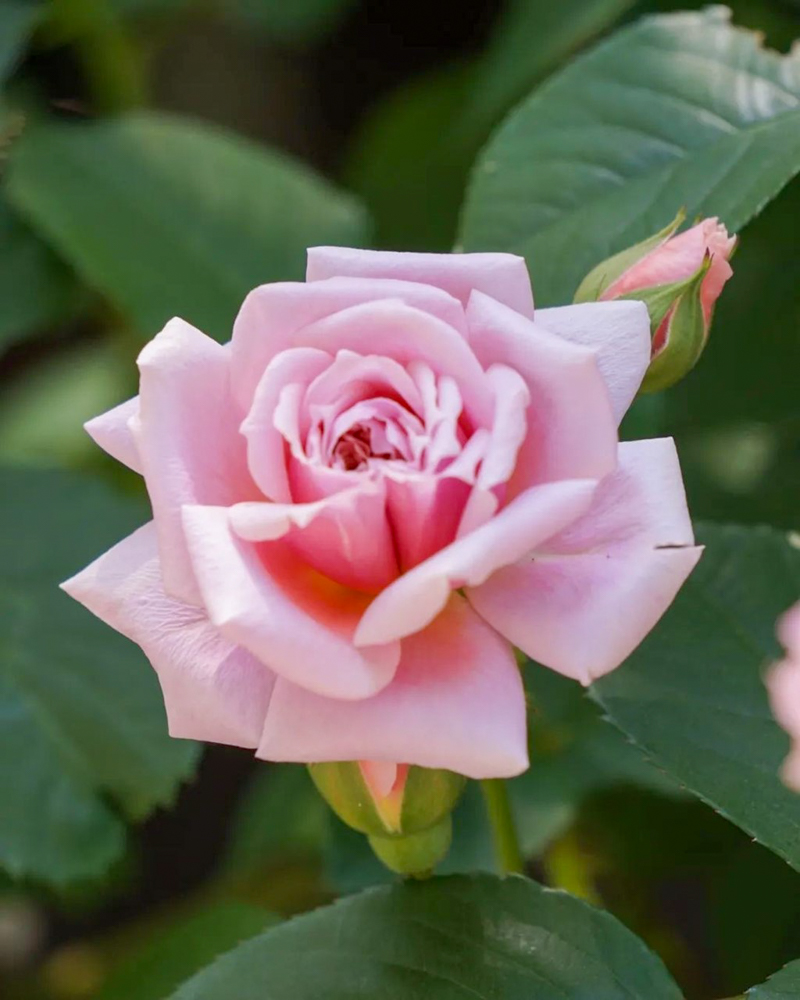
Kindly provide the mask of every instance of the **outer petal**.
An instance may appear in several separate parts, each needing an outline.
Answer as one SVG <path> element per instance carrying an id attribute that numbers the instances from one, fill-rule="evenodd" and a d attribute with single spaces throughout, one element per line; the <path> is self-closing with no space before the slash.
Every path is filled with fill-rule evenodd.
<path id="1" fill-rule="evenodd" d="M 157 529 L 165 589 L 172 596 L 189 603 L 201 603 L 186 544 L 180 511 L 185 504 L 229 504 L 261 497 L 248 472 L 244 439 L 238 432 L 241 416 L 229 392 L 227 350 L 183 321 L 174 318 L 140 353 L 140 417 L 134 428 Z"/>
<path id="2" fill-rule="evenodd" d="M 477 291 L 471 298 L 467 310 L 472 345 L 476 355 L 485 368 L 497 362 L 517 371 L 527 383 L 531 401 L 527 411 L 528 434 L 519 452 L 516 469 L 509 486 L 511 496 L 536 483 L 579 478 L 602 478 L 614 469 L 616 462 L 617 439 L 616 424 L 605 384 L 597 366 L 594 352 L 555 337 L 540 326 Z"/>
<path id="3" fill-rule="evenodd" d="M 318 502 L 294 504 L 248 503 L 232 506 L 229 513 L 231 526 L 239 537 L 249 541 L 272 541 L 284 537 L 306 563 L 344 586 L 375 593 L 393 580 L 398 572 L 392 537 L 386 515 L 386 485 L 380 481 L 368 481 Z"/>
<path id="4" fill-rule="evenodd" d="M 243 649 L 225 640 L 211 625 L 202 610 L 174 601 L 163 592 L 155 528 L 151 521 L 62 585 L 63 589 L 106 623 L 140 645 L 157 672 L 164 696 L 171 735 L 245 747 L 257 747 L 274 684 L 274 674 Z"/>
<path id="5" fill-rule="evenodd" d="M 445 610 L 427 629 L 403 641 L 401 662 L 393 682 L 376 696 L 357 703 L 323 698 L 279 679 L 257 756 L 272 760 L 310 762 L 350 759 L 396 762 L 450 769 L 474 778 L 513 776 L 527 768 L 525 701 L 520 676 L 511 648 L 473 613 L 463 599 L 453 594 Z"/>
<path id="6" fill-rule="evenodd" d="M 383 688 L 393 678 L 400 654 L 399 644 L 390 642 L 377 647 L 356 649 L 351 638 L 368 598 L 331 581 L 299 563 L 296 555 L 280 542 L 257 545 L 243 541 L 230 530 L 228 509 L 216 507 L 185 507 L 184 522 L 193 564 L 212 622 L 231 641 L 242 645 L 284 678 L 331 698 L 366 698 Z"/>
<path id="7" fill-rule="evenodd" d="M 454 542 L 401 577 L 379 595 L 364 613 L 355 635 L 357 645 L 383 643 L 418 632 L 431 622 L 447 604 L 451 591 L 466 586 L 479 586 L 501 567 L 520 559 L 587 510 L 597 484 L 591 480 L 576 480 L 544 485 L 530 490 L 520 496 L 484 525 Z"/>
<path id="8" fill-rule="evenodd" d="M 142 474 L 142 465 L 135 439 L 130 426 L 131 419 L 138 419 L 139 407 L 139 397 L 134 397 L 86 422 L 84 428 L 97 445 L 118 461 L 138 473 Z"/>
<path id="9" fill-rule="evenodd" d="M 232 379 L 237 400 L 244 408 L 248 408 L 260 376 L 274 356 L 289 347 L 303 346 L 302 328 L 351 306 L 384 299 L 395 299 L 435 316 L 466 336 L 466 326 L 462 305 L 456 298 L 431 285 L 391 279 L 339 277 L 330 280 L 307 283 L 277 283 L 261 286 L 247 296 L 235 321 L 231 349 Z"/>
<path id="10" fill-rule="evenodd" d="M 590 511 L 559 535 L 550 539 L 531 560 L 502 569 L 486 582 L 466 594 L 478 613 L 528 655 L 559 672 L 587 684 L 618 666 L 640 643 L 664 613 L 700 557 L 701 549 L 694 547 L 679 467 L 671 440 L 632 442 L 620 446 L 620 468 L 599 487 Z"/>
<path id="11" fill-rule="evenodd" d="M 634 398 L 648 368 L 651 352 L 650 322 L 647 308 L 642 301 L 623 301 L 585 303 L 539 310 L 536 317 L 537 324 L 568 341 L 597 350 L 597 363 L 607 387 L 617 422 L 621 420 Z"/>
<path id="12" fill-rule="evenodd" d="M 307 281 L 312 282 L 336 276 L 394 278 L 435 286 L 445 290 L 466 305 L 473 290 L 479 290 L 526 316 L 533 317 L 533 301 L 530 280 L 524 258 L 506 253 L 406 253 L 331 247 L 315 247 L 308 250 Z"/>

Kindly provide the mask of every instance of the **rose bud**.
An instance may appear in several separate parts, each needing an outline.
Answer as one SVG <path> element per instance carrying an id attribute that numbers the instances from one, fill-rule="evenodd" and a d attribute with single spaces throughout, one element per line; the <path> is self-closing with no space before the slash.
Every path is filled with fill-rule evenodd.
<path id="1" fill-rule="evenodd" d="M 374 761 L 309 764 L 309 771 L 317 788 L 340 819 L 353 828 L 369 836 L 370 843 L 378 857 L 393 870 L 403 874 L 419 874 L 431 871 L 449 850 L 452 824 L 449 817 L 465 785 L 465 778 L 451 771 Z"/>
<path id="2" fill-rule="evenodd" d="M 767 674 L 767 684 L 774 717 L 793 739 L 793 746 L 783 765 L 782 776 L 785 784 L 800 792 L 800 601 L 780 618 L 778 625 L 778 636 L 786 651 L 786 657 Z"/>
<path id="3" fill-rule="evenodd" d="M 652 339 L 652 361 L 639 391 L 652 392 L 667 388 L 683 378 L 696 364 L 707 342 L 715 303 L 732 272 L 729 262 L 737 241 L 716 218 L 705 219 L 683 233 L 675 235 L 685 216 L 682 211 L 667 227 L 648 239 L 609 258 L 593 269 L 581 283 L 575 297 L 576 302 L 634 299 L 645 302 L 650 316 Z"/>

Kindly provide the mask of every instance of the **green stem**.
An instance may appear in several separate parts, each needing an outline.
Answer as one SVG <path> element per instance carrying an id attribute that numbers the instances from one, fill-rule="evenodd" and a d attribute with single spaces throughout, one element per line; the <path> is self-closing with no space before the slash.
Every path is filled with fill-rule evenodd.
<path id="1" fill-rule="evenodd" d="M 524 865 L 506 783 L 503 779 L 487 779 L 480 781 L 493 834 L 496 855 L 499 867 L 505 873 L 524 873 Z"/>

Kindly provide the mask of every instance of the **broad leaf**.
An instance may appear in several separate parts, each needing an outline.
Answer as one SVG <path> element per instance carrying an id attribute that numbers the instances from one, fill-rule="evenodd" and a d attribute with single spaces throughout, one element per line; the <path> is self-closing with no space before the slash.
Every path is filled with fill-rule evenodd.
<path id="1" fill-rule="evenodd" d="M 800 960 L 791 963 L 771 977 L 765 984 L 754 987 L 746 993 L 747 1000 L 797 1000 L 800 996 Z"/>
<path id="2" fill-rule="evenodd" d="M 700 534 L 708 549 L 662 622 L 622 667 L 593 685 L 592 693 L 615 722 L 673 777 L 794 866 L 800 869 L 800 797 L 785 789 L 777 772 L 789 746 L 786 736 L 772 719 L 762 678 L 764 668 L 781 654 L 774 635 L 776 618 L 800 595 L 800 553 L 783 534 L 767 529 L 706 527 Z"/>
<path id="3" fill-rule="evenodd" d="M 394 249 L 450 251 L 456 235 L 458 215 L 470 166 L 498 119 L 534 84 L 543 78 L 572 52 L 609 25 L 632 4 L 632 0 L 568 0 L 553 5 L 549 0 L 511 0 L 500 14 L 485 51 L 472 62 L 441 66 L 404 84 L 377 105 L 358 136 L 350 161 L 348 177 L 375 217 L 378 243 Z"/>
<path id="4" fill-rule="evenodd" d="M 0 473 L 0 520 L 4 527 L 0 548 L 0 671 L 4 750 L 0 792 L 0 864 L 13 874 L 58 882 L 102 873 L 123 843 L 119 825 L 104 803 L 109 797 L 128 818 L 141 819 L 157 806 L 171 803 L 181 780 L 191 774 L 198 751 L 194 743 L 169 739 L 162 700 L 155 675 L 135 646 L 100 623 L 58 589 L 58 583 L 136 527 L 145 517 L 141 505 L 95 482 L 64 473 L 5 468 Z"/>
<path id="5" fill-rule="evenodd" d="M 327 184 L 302 165 L 222 130 L 155 113 L 137 113 L 88 124 L 52 123 L 33 127 L 15 144 L 9 167 L 9 196 L 42 235 L 93 285 L 128 315 L 141 334 L 153 335 L 175 314 L 223 340 L 229 338 L 234 317 L 247 291 L 266 281 L 303 278 L 306 246 L 327 243 L 357 245 L 364 240 L 364 215 L 354 201 Z"/>
<path id="6" fill-rule="evenodd" d="M 81 300 L 74 277 L 48 246 L 44 244 L 5 202 L 0 191 L 0 303 L 0 354 L 6 345 L 28 334 L 33 333 L 71 317 Z"/>
<path id="7" fill-rule="evenodd" d="M 183 986 L 173 1000 L 298 1000 L 378 998 L 385 1000 L 450 1000 L 462 997 L 511 1000 L 570 1000 L 680 1000 L 680 992 L 658 959 L 613 917 L 563 893 L 549 890 L 519 877 L 503 879 L 485 875 L 452 877 L 378 888 L 290 921 L 234 950 Z"/>
<path id="8" fill-rule="evenodd" d="M 204 903 L 198 911 L 187 916 L 149 926 L 145 941 L 115 967 L 95 1000 L 163 1000 L 186 979 L 222 954 L 277 922 L 276 918 L 258 906 L 230 901 L 213 904 Z"/>
<path id="9" fill-rule="evenodd" d="M 786 57 L 763 49 L 756 35 L 730 26 L 726 9 L 717 6 L 698 13 L 681 13 L 647 18 L 614 36 L 562 70 L 512 114 L 485 149 L 476 166 L 463 214 L 462 241 L 468 250 L 502 250 L 524 254 L 531 270 L 539 303 L 568 302 L 583 276 L 599 261 L 663 227 L 682 205 L 689 215 L 719 215 L 732 230 L 738 230 L 800 170 L 800 50 Z"/>

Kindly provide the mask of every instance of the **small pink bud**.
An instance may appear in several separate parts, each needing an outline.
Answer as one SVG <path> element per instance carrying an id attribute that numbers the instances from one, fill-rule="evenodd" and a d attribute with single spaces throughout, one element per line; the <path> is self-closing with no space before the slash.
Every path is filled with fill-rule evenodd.
<path id="1" fill-rule="evenodd" d="M 604 261 L 590 272 L 581 284 L 575 297 L 576 302 L 620 299 L 637 299 L 645 302 L 650 313 L 652 338 L 652 363 L 642 385 L 642 391 L 656 391 L 666 388 L 685 376 L 698 360 L 707 341 L 715 304 L 725 284 L 733 273 L 729 261 L 737 241 L 716 218 L 705 219 L 680 234 L 674 235 L 683 220 L 682 212 L 670 225 L 650 238 Z"/>

